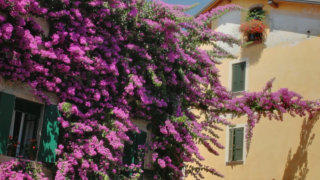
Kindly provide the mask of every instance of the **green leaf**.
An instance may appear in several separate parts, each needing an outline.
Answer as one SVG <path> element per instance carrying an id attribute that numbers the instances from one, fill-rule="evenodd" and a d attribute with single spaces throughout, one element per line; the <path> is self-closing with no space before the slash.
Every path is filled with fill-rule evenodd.
<path id="1" fill-rule="evenodd" d="M 62 112 L 66 113 L 70 113 L 72 105 L 72 104 L 67 102 L 63 102 L 62 107 Z"/>

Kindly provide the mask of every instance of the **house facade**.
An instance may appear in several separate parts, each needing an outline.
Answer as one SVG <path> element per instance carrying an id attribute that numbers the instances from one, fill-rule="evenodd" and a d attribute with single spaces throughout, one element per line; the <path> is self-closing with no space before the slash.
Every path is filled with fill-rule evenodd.
<path id="1" fill-rule="evenodd" d="M 14 159 L 26 160 L 33 162 L 42 162 L 52 164 L 56 162 L 56 150 L 59 143 L 59 132 L 60 124 L 57 118 L 61 115 L 58 109 L 58 98 L 53 93 L 46 93 L 52 103 L 53 104 L 48 105 L 44 103 L 32 93 L 30 86 L 24 83 L 7 81 L 1 78 L 0 83 L 0 163 Z M 128 135 L 133 142 L 132 144 L 126 143 L 123 150 L 124 152 L 123 162 L 126 164 L 137 164 L 141 162 L 141 157 L 143 160 L 143 168 L 145 172 L 139 179 L 148 179 L 152 176 L 151 155 L 150 151 L 141 153 L 138 146 L 143 145 L 152 140 L 145 121 L 141 120 L 134 120 L 134 122 L 141 132 L 140 134 L 136 133 L 129 133 Z M 54 174 L 48 169 L 43 166 L 42 170 L 49 179 L 53 179 Z"/>
<path id="2" fill-rule="evenodd" d="M 218 6 L 232 3 L 241 6 L 243 10 L 231 11 L 212 23 L 212 29 L 231 35 L 242 40 L 242 45 L 230 47 L 228 44 L 218 44 L 237 57 L 236 59 L 222 59 L 221 63 L 217 65 L 220 70 L 222 84 L 226 87 L 236 96 L 241 96 L 241 92 L 248 92 L 261 91 L 267 82 L 274 78 L 273 92 L 283 87 L 301 94 L 305 99 L 316 100 L 320 98 L 320 61 L 319 57 L 320 47 L 320 1 L 294 0 L 231 0 L 214 0 L 199 12 L 204 13 Z M 225 146 L 225 150 L 218 150 L 219 156 L 212 155 L 204 147 L 198 146 L 206 159 L 206 164 L 211 166 L 224 175 L 224 179 L 237 180 L 260 180 L 283 179 L 287 180 L 298 179 L 306 179 L 315 180 L 320 178 L 320 158 L 319 154 L 320 148 L 320 124 L 317 116 L 310 120 L 299 117 L 292 117 L 286 113 L 281 122 L 263 117 L 253 130 L 253 136 L 250 142 L 246 141 L 245 135 L 246 129 L 246 117 L 237 118 L 229 116 L 228 118 L 237 126 L 233 127 L 220 127 L 224 130 L 218 133 L 221 142 Z M 240 32 L 240 26 L 252 20 L 264 22 L 265 28 L 264 33 L 254 32 Z M 222 179 L 213 175 L 205 174 L 205 179 Z M 209 46 L 204 46 L 203 49 L 211 50 Z"/>

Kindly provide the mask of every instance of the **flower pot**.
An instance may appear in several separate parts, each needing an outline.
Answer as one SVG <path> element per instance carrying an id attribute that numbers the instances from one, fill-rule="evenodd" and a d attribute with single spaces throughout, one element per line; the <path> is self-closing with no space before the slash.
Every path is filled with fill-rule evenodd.
<path id="1" fill-rule="evenodd" d="M 248 41 L 250 41 L 261 42 L 263 38 L 263 37 L 262 33 L 249 33 L 248 36 Z"/>

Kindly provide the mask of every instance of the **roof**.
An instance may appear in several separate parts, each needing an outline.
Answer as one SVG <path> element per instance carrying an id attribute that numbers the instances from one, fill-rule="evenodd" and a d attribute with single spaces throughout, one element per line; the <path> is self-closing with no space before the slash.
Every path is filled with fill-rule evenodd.
<path id="1" fill-rule="evenodd" d="M 195 16 L 202 12 L 206 7 L 214 1 L 217 1 L 215 0 L 163 0 L 163 2 L 170 4 L 187 5 L 191 5 L 198 4 L 198 5 L 191 9 L 185 12 L 187 13 L 187 14 Z"/>
<path id="2" fill-rule="evenodd" d="M 320 0 L 277 0 L 280 1 L 294 2 L 303 3 L 316 4 L 320 4 Z"/>
<path id="3" fill-rule="evenodd" d="M 211 9 L 211 7 L 215 5 L 218 1 L 221 1 L 219 0 L 211 0 L 210 3 L 209 3 L 198 11 L 195 15 L 196 16 L 200 15 L 200 14 L 209 9 Z"/>
<path id="4" fill-rule="evenodd" d="M 204 6 L 200 9 L 198 10 L 196 14 L 193 15 L 197 16 L 202 13 L 211 9 L 216 5 L 216 3 L 220 1 L 221 0 L 211 0 L 208 4 Z M 275 0 L 275 2 L 279 2 L 283 1 L 290 2 L 303 3 L 312 4 L 316 4 L 320 5 L 320 0 Z M 178 1 L 176 0 L 171 0 L 174 1 Z M 231 0 L 230 3 L 232 3 Z M 264 0 L 267 1 L 269 0 Z M 184 0 L 180 0 L 182 1 Z"/>

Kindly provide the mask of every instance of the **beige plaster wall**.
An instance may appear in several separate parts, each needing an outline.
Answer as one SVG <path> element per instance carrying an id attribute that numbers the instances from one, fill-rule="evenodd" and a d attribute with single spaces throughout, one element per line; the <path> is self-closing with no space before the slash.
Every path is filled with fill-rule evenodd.
<path id="1" fill-rule="evenodd" d="M 206 159 L 206 164 L 213 166 L 220 172 L 225 175 L 225 179 L 238 180 L 289 179 L 304 179 L 317 180 L 320 176 L 320 124 L 316 118 L 311 121 L 305 121 L 305 118 L 296 117 L 295 118 L 285 115 L 283 122 L 263 118 L 255 128 L 253 137 L 244 164 L 230 166 L 225 163 L 226 150 L 219 150 L 220 156 L 216 157 L 208 153 L 203 147 L 199 148 Z M 320 95 L 320 37 L 305 40 L 294 45 L 290 44 L 283 44 L 271 48 L 263 49 L 261 44 L 242 49 L 240 58 L 247 58 L 249 62 L 248 87 L 248 91 L 257 91 L 262 89 L 267 81 L 275 77 L 274 86 L 273 90 L 285 87 L 290 89 L 299 93 L 308 99 L 319 99 Z M 224 85 L 228 87 L 230 64 L 233 60 L 224 60 L 222 64 L 218 66 L 220 70 L 221 80 Z M 226 146 L 226 131 L 219 132 L 221 142 Z M 246 118 L 231 120 L 236 124 L 240 124 L 245 123 Z M 220 179 L 207 174 L 205 179 Z"/>
<path id="2" fill-rule="evenodd" d="M 316 180 L 320 179 L 320 122 L 318 122 L 318 117 L 308 121 L 304 118 L 285 115 L 282 122 L 262 118 L 255 128 L 253 137 L 244 162 L 243 164 L 233 165 L 225 165 L 226 150 L 219 150 L 220 156 L 215 156 L 207 152 L 204 147 L 200 146 L 201 152 L 206 159 L 205 163 L 213 167 L 224 175 L 224 179 L 233 180 L 277 180 L 281 179 L 290 180 L 297 179 Z M 297 92 L 307 99 L 320 99 L 320 36 L 306 36 L 294 42 L 285 41 L 269 46 L 265 44 L 259 44 L 241 48 L 238 59 L 246 59 L 249 61 L 248 78 L 248 91 L 260 91 L 268 80 L 275 78 L 273 90 L 277 90 L 284 87 Z M 276 11 L 286 14 L 293 14 L 305 18 L 312 18 L 319 17 L 320 13 L 320 6 L 292 3 L 286 3 L 282 2 Z M 225 59 L 219 66 L 222 84 L 230 89 L 229 85 L 230 77 L 231 63 L 236 60 Z M 261 3 L 265 5 L 265 9 L 275 11 L 271 7 L 267 5 L 267 1 L 247 0 L 236 0 L 231 2 L 248 8 L 253 4 Z M 218 132 L 220 138 L 220 142 L 226 146 L 226 134 L 225 127 L 221 127 L 225 130 Z M 231 119 L 236 124 L 242 124 L 246 122 L 246 117 Z M 205 173 L 205 179 L 212 180 L 221 178 L 211 175 Z M 210 47 L 202 47 L 205 49 L 210 49 Z M 193 179 L 189 177 L 186 179 Z"/>

